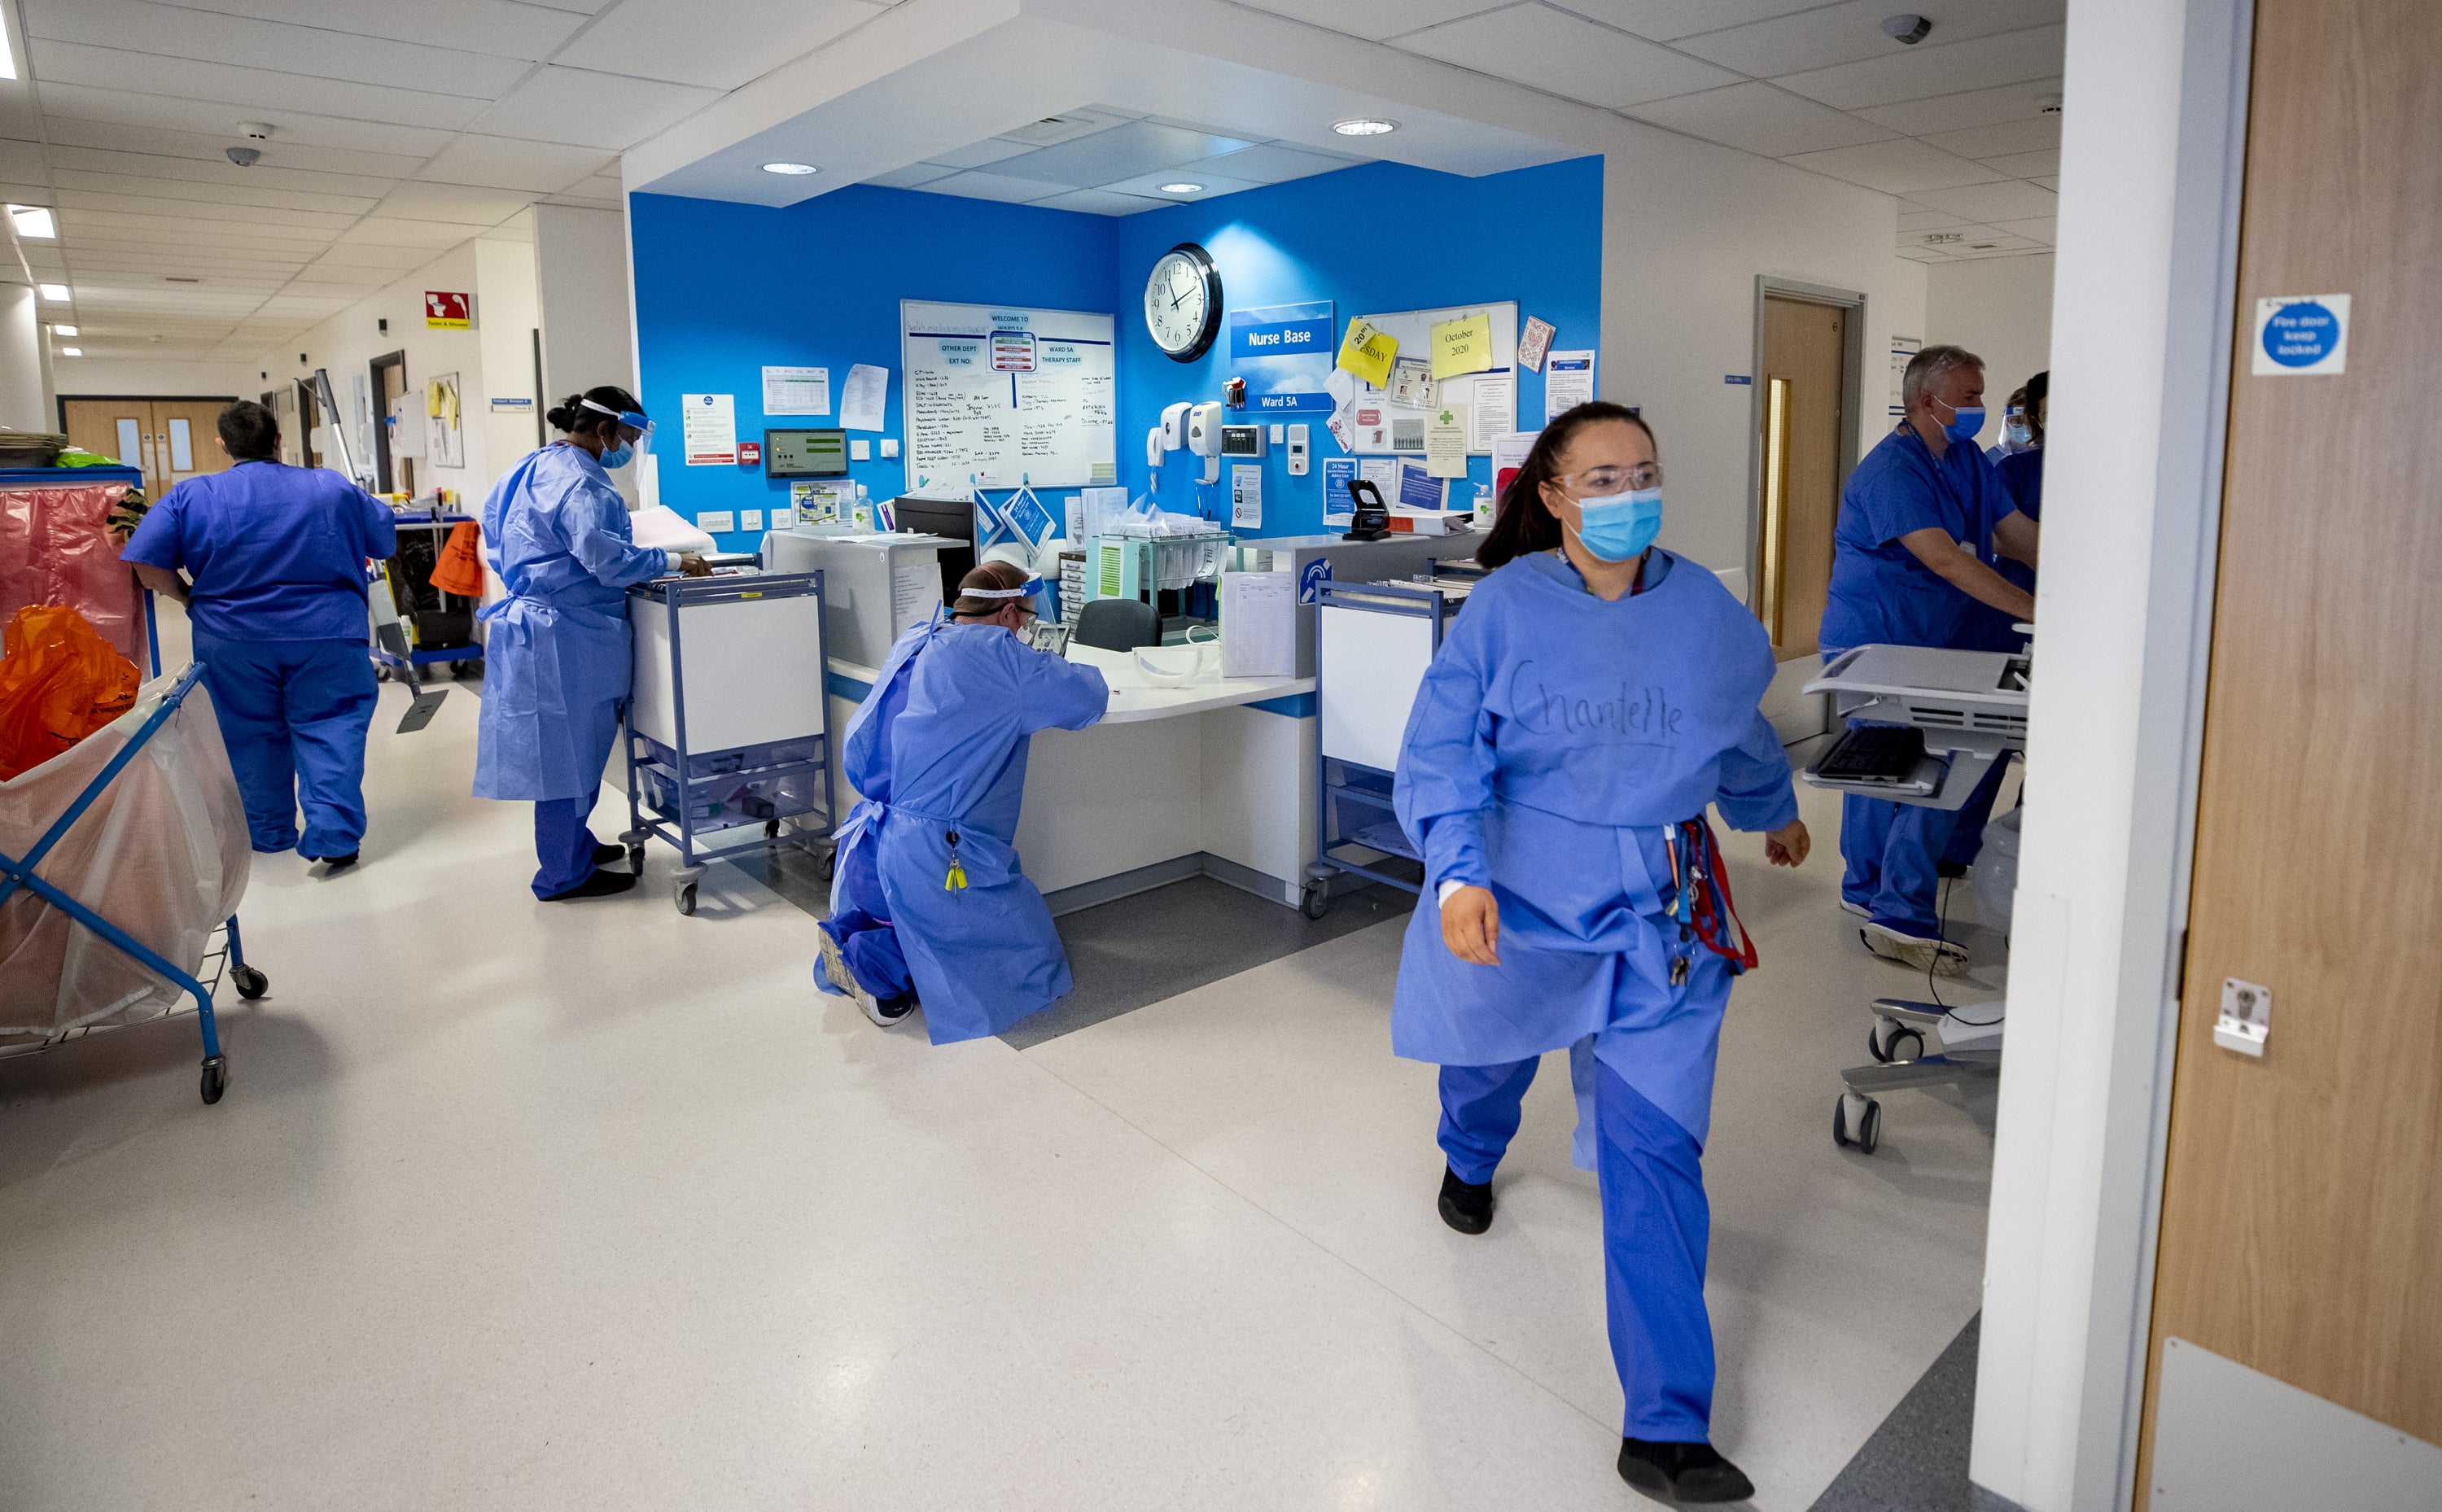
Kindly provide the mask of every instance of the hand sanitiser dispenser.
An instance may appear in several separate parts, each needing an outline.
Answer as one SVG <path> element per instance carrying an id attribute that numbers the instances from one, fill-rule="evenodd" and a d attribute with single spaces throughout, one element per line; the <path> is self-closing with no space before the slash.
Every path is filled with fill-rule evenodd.
<path id="1" fill-rule="evenodd" d="M 1218 482 L 1223 440 L 1225 407 L 1218 403 L 1206 403 L 1194 406 L 1187 418 L 1187 449 L 1206 459 L 1202 482 L 1209 483 Z"/>
<path id="2" fill-rule="evenodd" d="M 1190 403 L 1182 402 L 1166 406 L 1162 411 L 1160 430 L 1163 450 L 1174 451 L 1187 448 L 1190 412 L 1196 407 Z"/>

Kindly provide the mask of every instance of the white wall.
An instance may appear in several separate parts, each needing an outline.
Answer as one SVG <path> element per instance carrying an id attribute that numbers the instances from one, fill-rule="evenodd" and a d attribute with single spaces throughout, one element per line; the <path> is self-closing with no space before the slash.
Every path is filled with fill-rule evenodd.
<path id="1" fill-rule="evenodd" d="M 635 381 L 630 313 L 628 235 L 624 212 L 540 204 L 535 208 L 536 253 L 547 404 L 595 386 L 615 385 L 633 391 Z"/>
<path id="2" fill-rule="evenodd" d="M 1987 421 L 1977 444 L 1990 446 L 2000 440 L 2007 396 L 2034 373 L 2049 369 L 2050 360 L 2055 255 L 2041 254 L 1941 264 L 1927 267 L 1925 335 L 1926 342 L 1962 345 L 1986 359 Z"/>
<path id="3" fill-rule="evenodd" d="M 1602 340 L 1597 377 L 1601 397 L 1640 407 L 1656 429 L 1667 477 L 1663 543 L 1718 570 L 1747 573 L 1753 541 L 1751 464 L 1758 423 L 1754 386 L 1725 383 L 1727 374 L 1753 375 L 1756 279 L 1768 275 L 1866 295 L 1864 402 L 1854 404 L 1860 456 L 1886 430 L 1886 354 L 1891 335 L 1923 335 L 1926 317 L 1924 268 L 1895 254 L 1897 200 L 1712 144 L 1623 120 L 1622 139 L 1605 149 Z"/>
<path id="4" fill-rule="evenodd" d="M 48 395 L 35 291 L 25 283 L 0 283 L 0 425 L 22 430 L 52 431 L 58 428 L 57 412 Z"/>
<path id="5" fill-rule="evenodd" d="M 60 357 L 54 365 L 56 386 L 61 396 L 255 398 L 270 385 L 262 377 L 259 364 L 168 358 Z"/>

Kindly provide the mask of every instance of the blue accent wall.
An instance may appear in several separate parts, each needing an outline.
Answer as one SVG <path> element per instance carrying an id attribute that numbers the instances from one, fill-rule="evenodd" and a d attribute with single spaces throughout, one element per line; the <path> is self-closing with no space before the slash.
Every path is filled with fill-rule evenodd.
<path id="1" fill-rule="evenodd" d="M 1474 178 L 1377 163 L 1121 219 L 861 185 L 781 209 L 639 192 L 629 198 L 643 403 L 666 424 L 657 439 L 661 501 L 690 519 L 704 510 L 769 509 L 788 503 L 788 484 L 755 466 L 686 467 L 677 426 L 681 392 L 732 392 L 740 440 L 759 440 L 763 428 L 831 425 L 850 364 L 874 363 L 891 372 L 885 430 L 850 439 L 904 438 L 898 302 L 917 298 L 1114 313 L 1118 330 L 1120 479 L 1138 496 L 1149 485 L 1143 438 L 1169 402 L 1220 400 L 1230 373 L 1227 332 L 1198 362 L 1174 363 L 1153 344 L 1140 316 L 1143 283 L 1157 257 L 1180 241 L 1203 244 L 1220 267 L 1227 310 L 1329 299 L 1339 330 L 1356 315 L 1510 300 L 1557 326 L 1556 348 L 1598 346 L 1602 173 L 1599 156 Z M 1292 480 L 1283 447 L 1266 458 L 1264 536 L 1307 535 L 1322 529 L 1322 461 L 1341 454 L 1317 416 L 1310 475 Z M 767 364 L 829 367 L 835 410 L 830 420 L 762 415 L 760 369 Z M 1166 459 L 1158 501 L 1167 510 L 1229 517 L 1228 483 L 1200 485 L 1200 461 L 1178 452 Z M 878 456 L 851 469 L 877 500 L 905 491 L 904 460 Z M 1518 409 L 1522 428 L 1540 425 L 1542 378 L 1521 372 Z M 1462 507 L 1490 474 L 1481 456 L 1450 496 Z M 754 537 L 743 532 L 722 537 L 725 548 L 752 549 Z M 1042 490 L 1056 518 L 1065 494 Z"/>

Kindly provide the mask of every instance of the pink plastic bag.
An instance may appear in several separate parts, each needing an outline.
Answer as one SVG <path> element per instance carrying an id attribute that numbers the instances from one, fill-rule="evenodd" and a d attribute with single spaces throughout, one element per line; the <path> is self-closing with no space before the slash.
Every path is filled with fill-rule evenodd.
<path id="1" fill-rule="evenodd" d="M 148 665 L 140 591 L 130 568 L 119 560 L 119 545 L 105 529 L 109 513 L 127 491 L 124 481 L 0 485 L 0 624 L 29 604 L 52 604 L 77 609 L 118 651 L 141 667 Z"/>

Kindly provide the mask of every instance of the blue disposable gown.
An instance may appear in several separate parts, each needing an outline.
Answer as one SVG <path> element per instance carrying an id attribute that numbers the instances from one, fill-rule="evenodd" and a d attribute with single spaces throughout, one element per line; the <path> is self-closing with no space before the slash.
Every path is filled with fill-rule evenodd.
<path id="1" fill-rule="evenodd" d="M 1611 602 L 1586 592 L 1575 568 L 1549 553 L 1520 557 L 1477 587 L 1429 669 L 1410 715 L 1394 794 L 1400 824 L 1425 860 L 1428 886 L 1406 937 L 1393 1015 L 1394 1051 L 1404 1057 L 1460 1066 L 1515 1063 L 1597 1034 L 1595 1056 L 1702 1141 L 1708 1128 L 1715 1048 L 1727 994 L 1726 977 L 1698 959 L 1686 984 L 1670 983 L 1670 960 L 1704 949 L 1685 944 L 1664 912 L 1674 893 L 1665 830 L 1715 804 L 1737 829 L 1778 829 L 1797 817 L 1789 762 L 1758 703 L 1776 672 L 1767 632 L 1709 572 L 1659 552 L 1648 562 L 1648 591 Z M 1500 908 L 1499 968 L 1463 963 L 1443 943 L 1436 890 L 1447 880 L 1491 888 Z"/>
<path id="2" fill-rule="evenodd" d="M 2040 521 L 2044 450 L 2038 446 L 2004 458 L 1995 467 L 2012 507 L 2031 520 Z M 2032 592 L 2034 586 L 2035 571 L 2023 562 L 1996 556 L 1993 564 L 2013 583 Z"/>
<path id="3" fill-rule="evenodd" d="M 1938 528 L 1955 541 L 1966 541 L 1988 564 L 1993 558 L 1991 530 L 2014 507 L 1993 468 L 1972 444 L 1954 444 L 1938 459 L 1912 428 L 1903 425 L 1885 437 L 1856 467 L 1844 489 L 1834 533 L 1834 565 L 1819 638 L 1826 654 L 1869 644 L 1994 649 L 2014 648 L 2007 619 L 1925 568 L 1900 537 L 1926 527 Z"/>
<path id="4" fill-rule="evenodd" d="M 1072 977 L 1043 896 L 1023 874 L 1014 844 L 1031 734 L 1047 728 L 1082 729 L 1103 717 L 1110 693 L 1100 670 L 1035 650 L 1002 628 L 935 622 L 900 637 L 844 738 L 844 772 L 863 796 L 841 832 L 832 899 L 834 918 L 856 912 L 890 922 L 936 1045 L 994 1034 L 1068 993 Z M 949 888 L 953 833 L 966 888 Z"/>
<path id="5" fill-rule="evenodd" d="M 597 462 L 581 448 L 562 444 L 535 450 L 501 480 L 485 501 L 482 526 L 489 558 L 509 595 L 482 612 L 488 625 L 474 794 L 481 797 L 536 802 L 584 797 L 596 791 L 613 743 L 619 706 L 629 691 L 632 667 L 625 590 L 667 570 L 665 552 L 633 545 L 628 507 Z"/>

